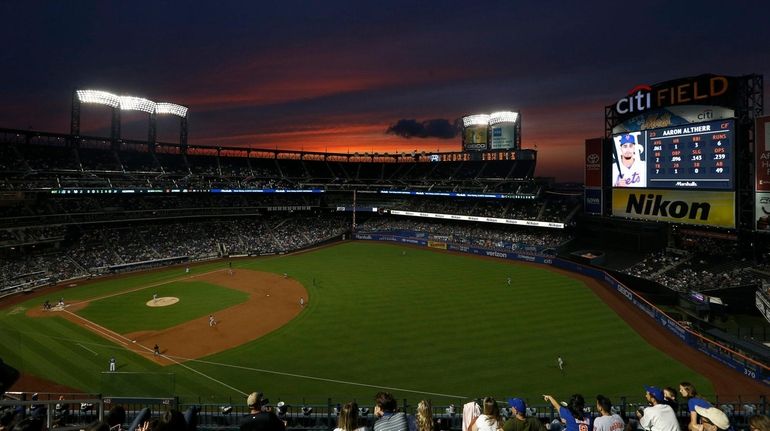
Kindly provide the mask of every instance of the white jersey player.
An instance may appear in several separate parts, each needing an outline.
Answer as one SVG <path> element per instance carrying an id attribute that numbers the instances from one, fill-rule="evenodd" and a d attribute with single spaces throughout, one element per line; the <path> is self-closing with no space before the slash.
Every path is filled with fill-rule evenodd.
<path id="1" fill-rule="evenodd" d="M 646 187 L 646 163 L 641 160 L 641 146 L 637 144 L 635 134 L 625 134 L 620 136 L 618 141 L 620 152 L 619 150 L 618 159 L 613 165 L 613 186 L 618 187 Z"/>

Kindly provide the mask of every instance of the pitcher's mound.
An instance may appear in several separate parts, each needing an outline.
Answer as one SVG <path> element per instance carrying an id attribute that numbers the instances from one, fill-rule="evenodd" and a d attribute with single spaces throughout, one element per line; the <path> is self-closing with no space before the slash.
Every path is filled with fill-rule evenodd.
<path id="1" fill-rule="evenodd" d="M 158 307 L 169 306 L 179 302 L 179 298 L 175 297 L 160 297 L 158 298 L 149 300 L 146 305 L 150 307 Z"/>

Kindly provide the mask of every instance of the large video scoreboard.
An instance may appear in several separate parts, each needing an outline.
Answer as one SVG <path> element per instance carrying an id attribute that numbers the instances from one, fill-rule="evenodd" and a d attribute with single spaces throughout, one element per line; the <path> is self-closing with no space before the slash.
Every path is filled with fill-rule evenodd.
<path id="1" fill-rule="evenodd" d="M 715 121 L 674 126 L 663 128 L 630 132 L 613 135 L 612 187 L 619 187 L 674 189 L 734 190 L 735 151 L 734 142 L 734 120 Z"/>

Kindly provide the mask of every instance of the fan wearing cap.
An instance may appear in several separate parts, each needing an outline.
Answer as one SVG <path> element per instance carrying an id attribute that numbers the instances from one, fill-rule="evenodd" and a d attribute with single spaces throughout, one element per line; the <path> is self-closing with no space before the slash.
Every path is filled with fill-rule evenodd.
<path id="1" fill-rule="evenodd" d="M 636 135 L 634 134 L 623 134 L 619 138 L 615 138 L 619 148 L 619 152 L 617 153 L 616 162 L 613 166 L 613 183 L 615 187 L 646 187 L 646 165 L 640 158 L 641 146 L 638 145 Z"/>
<path id="2" fill-rule="evenodd" d="M 725 431 L 732 430 L 729 420 L 725 413 L 720 409 L 713 407 L 709 407 L 695 406 L 695 410 L 697 414 L 701 419 L 701 423 L 691 428 L 698 431 Z"/>
<path id="3" fill-rule="evenodd" d="M 642 413 L 637 410 L 637 416 L 641 425 L 645 430 L 652 431 L 680 431 L 679 423 L 675 412 L 669 405 L 663 403 L 664 397 L 663 392 L 660 388 L 653 386 L 645 386 L 645 397 L 650 406 L 645 408 Z"/>
<path id="4" fill-rule="evenodd" d="M 510 418 L 505 421 L 503 425 L 503 431 L 545 431 L 545 427 L 539 419 L 532 417 L 528 417 L 526 414 L 526 404 L 521 398 L 509 398 L 508 403 L 511 414 Z"/>
<path id="5" fill-rule="evenodd" d="M 240 423 L 240 431 L 285 431 L 285 423 L 281 420 L 277 416 L 268 405 L 268 400 L 264 398 L 262 393 L 253 392 L 247 398 L 247 405 L 251 412 L 243 418 Z"/>

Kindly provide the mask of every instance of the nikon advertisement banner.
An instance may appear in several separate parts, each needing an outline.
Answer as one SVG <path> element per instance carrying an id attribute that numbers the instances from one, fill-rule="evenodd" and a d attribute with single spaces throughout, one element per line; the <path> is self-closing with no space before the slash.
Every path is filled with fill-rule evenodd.
<path id="1" fill-rule="evenodd" d="M 621 189 L 617 188 L 612 190 L 612 214 L 616 216 L 674 223 L 702 225 L 713 226 L 725 228 L 735 228 L 735 192 L 643 189 Z"/>

